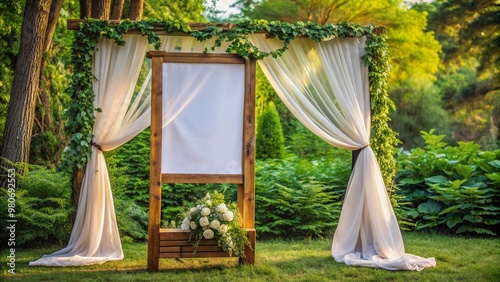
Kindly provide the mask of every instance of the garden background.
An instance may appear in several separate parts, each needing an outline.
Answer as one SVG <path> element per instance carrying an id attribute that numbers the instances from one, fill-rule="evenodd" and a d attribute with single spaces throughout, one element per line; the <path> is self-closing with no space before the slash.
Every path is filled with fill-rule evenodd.
<path id="1" fill-rule="evenodd" d="M 361 24 L 374 24 L 386 27 L 392 68 L 387 89 L 394 105 L 390 112 L 390 125 L 398 134 L 399 143 L 393 148 L 397 171 L 392 184 L 387 188 L 401 227 L 406 232 L 437 234 L 494 240 L 498 252 L 498 235 L 500 224 L 500 168 L 499 129 L 500 119 L 499 26 L 500 8 L 496 0 L 376 1 L 339 1 L 287 0 L 265 1 L 240 0 L 233 3 L 241 11 L 236 14 L 221 13 L 215 6 L 216 1 L 186 0 L 181 1 L 146 0 L 142 1 L 125 1 L 118 18 L 129 18 L 134 7 L 129 3 L 142 2 L 142 19 L 162 19 L 170 17 L 185 21 L 220 22 L 259 19 L 287 21 L 313 21 L 323 24 L 345 21 Z M 6 141 L 11 128 L 20 126 L 17 120 L 9 119 L 7 107 L 20 107 L 14 102 L 21 95 L 31 95 L 34 99 L 32 127 L 22 141 L 29 148 L 16 165 L 22 173 L 17 176 L 16 203 L 17 228 L 16 247 L 24 250 L 64 246 L 69 238 L 75 210 L 71 174 L 57 169 L 70 138 L 65 128 L 70 100 L 66 92 L 71 74 L 71 48 L 73 32 L 66 29 L 66 19 L 80 18 L 83 13 L 79 1 L 1 1 L 0 5 L 0 142 L 2 156 L 8 158 L 12 144 Z M 312 134 L 291 115 L 274 92 L 262 73 L 258 71 L 257 88 L 256 228 L 259 240 L 331 239 L 337 223 L 351 167 L 351 152 L 334 148 Z M 149 176 L 149 131 L 147 130 L 120 148 L 106 153 L 112 184 L 118 224 L 123 243 L 142 242 L 146 241 Z M 54 25 L 55 29 L 41 56 L 37 88 L 24 91 L 16 85 L 16 68 L 26 68 L 18 58 L 22 44 L 22 26 L 26 2 L 60 3 L 60 11 Z M 178 184 L 163 186 L 162 226 L 178 226 L 178 213 L 209 191 L 218 190 L 234 201 L 236 189 L 228 185 L 201 185 Z M 8 207 L 7 189 L 1 189 L 0 207 Z M 0 213 L 0 222 L 6 222 L 7 211 Z M 3 229 L 0 234 L 3 243 L 8 234 Z"/>

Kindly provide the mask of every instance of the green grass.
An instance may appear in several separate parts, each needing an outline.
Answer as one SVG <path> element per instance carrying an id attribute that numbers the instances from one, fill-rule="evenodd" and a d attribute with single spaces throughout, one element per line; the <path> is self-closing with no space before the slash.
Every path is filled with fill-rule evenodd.
<path id="1" fill-rule="evenodd" d="M 147 260 L 147 243 L 124 244 L 125 260 L 110 262 L 100 265 L 77 267 L 29 267 L 27 263 L 58 249 L 16 250 L 16 275 L 8 274 L 5 262 L 6 252 L 2 249 L 2 280 L 17 281 L 184 281 L 204 282 L 209 281 L 406 281 L 500 281 L 500 239 L 489 239 L 454 237 L 433 234 L 413 233 L 404 233 L 406 252 L 425 257 L 435 257 L 438 265 L 434 268 L 427 268 L 420 272 L 412 271 L 394 271 L 348 266 L 334 261 L 330 254 L 331 239 L 286 241 L 279 240 L 257 241 L 255 265 L 238 266 L 236 258 L 192 259 L 179 260 L 171 259 L 160 259 L 160 271 L 152 274 L 146 270 Z"/>

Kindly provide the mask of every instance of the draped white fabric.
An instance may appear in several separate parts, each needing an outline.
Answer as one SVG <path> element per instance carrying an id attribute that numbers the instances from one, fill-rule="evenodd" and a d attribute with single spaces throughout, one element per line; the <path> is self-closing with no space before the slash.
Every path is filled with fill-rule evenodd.
<path id="1" fill-rule="evenodd" d="M 93 130 L 93 142 L 100 146 L 103 151 L 113 150 L 126 142 L 150 125 L 150 96 L 149 87 L 151 75 L 150 71 L 138 94 L 134 95 L 134 90 L 148 46 L 147 38 L 139 35 L 125 35 L 126 46 L 118 46 L 112 40 L 102 39 L 97 46 L 98 50 L 94 55 L 93 73 L 97 79 L 92 86 L 95 94 L 94 107 L 101 108 L 101 112 L 96 112 L 96 118 Z M 107 169 L 103 153 L 93 145 L 91 157 L 87 165 L 80 193 L 80 199 L 74 225 L 68 245 L 64 248 L 30 263 L 31 266 L 62 266 L 95 264 L 124 259 L 115 214 L 111 188 Z M 211 46 L 213 40 L 199 45 L 193 37 L 180 36 L 161 37 L 162 43 L 162 50 L 173 52 L 177 51 L 188 52 L 201 52 L 207 46 Z M 167 126 L 173 119 L 164 114 L 163 121 L 163 127 Z M 178 103 L 170 103 L 168 107 L 175 108 L 187 101 L 179 100 Z M 222 53 L 224 48 L 217 51 Z"/>
<path id="2" fill-rule="evenodd" d="M 93 142 L 97 144 L 105 151 L 111 150 L 126 142 L 145 128 L 135 123 L 139 104 L 134 108 L 129 108 L 132 99 L 135 86 L 147 47 L 147 39 L 140 36 L 128 35 L 126 39 L 127 43 L 124 47 L 117 46 L 112 40 L 101 40 L 98 44 L 94 60 L 94 68 L 93 72 L 97 79 L 93 86 L 95 95 L 94 107 L 102 109 L 96 115 L 93 131 Z M 123 259 L 123 254 L 115 214 L 110 183 L 103 152 L 93 145 L 91 156 L 86 168 L 80 194 L 80 199 L 75 221 L 68 246 L 52 254 L 30 263 L 30 265 L 65 266 L 70 265 L 83 265 Z"/>
<path id="3" fill-rule="evenodd" d="M 362 64 L 361 57 L 364 53 L 365 38 L 334 39 L 318 43 L 306 38 L 298 38 L 291 42 L 288 50 L 280 58 L 267 58 L 259 62 L 266 76 L 282 100 L 290 110 L 306 127 L 333 146 L 351 150 L 361 149 L 349 182 L 338 226 L 333 238 L 332 255 L 337 261 L 352 265 L 364 266 L 397 270 L 420 270 L 426 267 L 436 266 L 434 258 L 424 258 L 405 253 L 401 233 L 387 193 L 375 155 L 369 144 L 370 134 L 370 107 L 368 69 Z M 267 39 L 261 35 L 251 35 L 250 40 L 263 51 L 275 50 L 281 46 L 281 41 L 274 39 Z"/>
<path id="4" fill-rule="evenodd" d="M 405 253 L 401 234 L 385 188 L 375 156 L 369 145 L 370 131 L 370 116 L 368 74 L 360 59 L 363 51 L 364 38 L 336 39 L 320 43 L 304 38 L 298 38 L 291 43 L 288 51 L 280 58 L 268 58 L 258 63 L 283 101 L 292 112 L 305 126 L 332 145 L 349 150 L 362 149 L 350 178 L 340 220 L 332 245 L 332 254 L 335 259 L 349 264 L 398 270 L 420 270 L 425 267 L 436 266 L 433 258 L 427 259 Z M 134 95 L 134 89 L 148 44 L 145 36 L 125 35 L 126 45 L 121 47 L 108 40 L 101 40 L 94 58 L 94 73 L 98 80 L 94 83 L 95 107 L 102 109 L 96 116 L 93 141 L 105 151 L 114 149 L 126 142 L 148 126 L 150 122 L 150 100 L 148 88 L 150 73 L 138 94 Z M 79 205 L 70 240 L 67 247 L 29 264 L 53 266 L 83 265 L 123 259 L 123 255 L 117 227 L 110 184 L 104 157 L 101 151 L 93 147 L 82 185 Z M 212 42 L 200 43 L 189 37 L 162 37 L 162 51 L 200 52 L 207 46 L 211 46 Z M 194 96 L 190 95 L 164 106 L 173 109 L 164 112 L 163 127 L 168 126 Z M 282 44 L 276 39 L 265 39 L 263 35 L 252 35 L 250 39 L 262 50 L 275 50 Z M 226 48 L 219 48 L 216 52 L 223 52 Z"/>

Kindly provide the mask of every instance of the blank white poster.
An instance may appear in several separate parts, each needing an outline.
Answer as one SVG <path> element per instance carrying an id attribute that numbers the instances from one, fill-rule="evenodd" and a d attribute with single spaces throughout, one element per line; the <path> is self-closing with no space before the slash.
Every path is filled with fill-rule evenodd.
<path id="1" fill-rule="evenodd" d="M 243 113 L 245 86 L 245 69 L 243 64 L 204 64 L 182 63 L 163 63 L 163 126 L 162 137 L 162 173 L 205 174 L 242 174 L 242 167 Z"/>

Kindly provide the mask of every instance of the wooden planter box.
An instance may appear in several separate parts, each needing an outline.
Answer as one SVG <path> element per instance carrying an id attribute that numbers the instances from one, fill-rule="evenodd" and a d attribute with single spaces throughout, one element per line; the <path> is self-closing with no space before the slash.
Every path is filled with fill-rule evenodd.
<path id="1" fill-rule="evenodd" d="M 228 252 L 224 252 L 222 248 L 217 245 L 217 241 L 213 239 L 208 240 L 204 239 L 200 240 L 196 254 L 193 255 L 194 249 L 193 245 L 194 241 L 188 241 L 190 235 L 190 231 L 178 229 L 160 229 L 159 258 L 196 258 L 219 257 L 230 257 Z M 244 262 L 254 264 L 254 254 L 253 250 L 255 249 L 255 229 L 244 229 L 247 231 L 247 235 L 251 243 L 252 249 L 247 247 L 245 251 L 246 258 Z"/>

